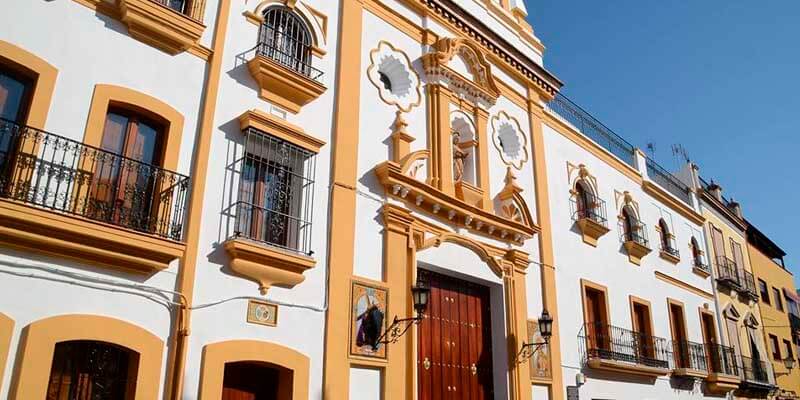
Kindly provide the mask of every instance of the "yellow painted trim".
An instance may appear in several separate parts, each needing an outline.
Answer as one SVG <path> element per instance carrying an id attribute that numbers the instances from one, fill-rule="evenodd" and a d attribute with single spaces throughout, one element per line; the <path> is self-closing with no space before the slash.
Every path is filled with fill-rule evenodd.
<path id="1" fill-rule="evenodd" d="M 649 254 L 652 251 L 648 247 L 643 245 L 638 242 L 631 240 L 623 242 L 623 246 L 626 250 L 630 262 L 640 267 L 642 260 L 642 258 Z"/>
<path id="2" fill-rule="evenodd" d="M 660 280 L 687 291 L 705 298 L 709 300 L 713 300 L 713 295 L 710 293 L 702 289 L 678 279 L 663 273 L 659 271 L 654 272 L 656 278 Z"/>
<path id="3" fill-rule="evenodd" d="M 397 48 L 387 41 L 381 39 L 376 46 L 370 52 L 370 64 L 367 69 L 367 74 L 370 82 L 378 91 L 380 99 L 387 105 L 394 106 L 403 112 L 409 112 L 414 108 L 420 105 L 422 101 L 422 96 L 420 88 L 421 82 L 419 75 L 413 67 L 411 60 L 405 52 Z M 375 56 L 385 44 L 393 52 L 402 55 L 409 74 L 413 75 L 412 83 L 417 82 L 413 88 L 417 101 L 413 103 L 408 104 L 404 107 L 395 99 L 387 99 L 385 95 L 388 90 L 383 87 L 383 83 L 374 81 L 372 71 L 379 66 L 377 63 L 382 60 L 376 60 Z"/>
<path id="4" fill-rule="evenodd" d="M 651 367 L 641 364 L 635 364 L 598 358 L 590 358 L 587 362 L 587 364 L 590 368 L 614 372 L 649 377 L 653 378 L 666 375 L 669 373 L 669 369 L 656 367 Z"/>
<path id="5" fill-rule="evenodd" d="M 102 0 L 72 0 L 75 2 L 101 14 L 105 15 L 117 20 L 121 20 L 121 13 L 119 7 L 112 3 Z M 204 61 L 209 61 L 211 54 L 210 55 L 211 50 L 195 41 L 185 50 L 189 53 L 198 57 Z M 198 0 L 203 2 L 198 13 L 198 19 L 201 18 L 204 13 L 205 5 L 205 0 Z"/>
<path id="6" fill-rule="evenodd" d="M 705 220 L 703 216 L 681 201 L 676 199 L 659 186 L 649 181 L 642 181 L 642 189 L 653 197 L 658 201 L 666 205 L 685 217 L 691 222 L 700 225 L 704 224 Z"/>
<path id="7" fill-rule="evenodd" d="M 585 136 L 574 128 L 564 122 L 549 111 L 545 111 L 543 117 L 548 126 L 597 158 L 626 176 L 637 184 L 641 185 L 643 181 L 641 174 L 634 168 L 623 162 L 606 150 L 601 147 L 593 141 Z"/>
<path id="8" fill-rule="evenodd" d="M 214 118 L 217 108 L 218 95 L 225 43 L 230 14 L 231 0 L 219 0 L 213 35 L 213 48 L 202 98 L 202 105 L 199 116 L 199 126 L 194 149 L 194 156 L 192 166 L 192 182 L 186 219 L 186 248 L 176 280 L 177 291 L 183 294 L 186 303 L 182 315 L 179 314 L 172 328 L 171 337 L 172 343 L 169 347 L 165 392 L 170 400 L 183 400 L 183 386 L 189 329 L 191 325 L 191 310 L 199 249 L 200 229 L 206 185 L 212 134 L 216 128 Z"/>
<path id="9" fill-rule="evenodd" d="M 151 274 L 167 268 L 172 261 L 182 256 L 185 248 L 183 244 L 143 233 L 96 221 L 36 208 L 10 200 L 0 199 L 0 243 L 6 246 L 29 252 L 67 258 L 80 262 L 104 268 L 113 268 L 141 274 Z"/>
<path id="10" fill-rule="evenodd" d="M 156 98 L 135 90 L 119 86 L 103 84 L 97 84 L 94 89 L 87 120 L 83 143 L 90 146 L 100 147 L 109 107 L 115 107 L 134 111 L 163 124 L 165 128 L 161 167 L 174 172 L 177 168 L 184 124 L 184 117 L 176 109 Z"/>
<path id="11" fill-rule="evenodd" d="M 286 251 L 270 246 L 242 239 L 232 239 L 225 242 L 223 246 L 230 258 L 230 267 L 233 271 L 246 277 L 258 283 L 261 294 L 266 295 L 267 291 L 271 286 L 292 287 L 304 281 L 303 272 L 314 267 L 316 262 L 313 258 L 303 255 Z"/>
<path id="12" fill-rule="evenodd" d="M 246 63 L 250 74 L 259 85 L 259 97 L 293 113 L 298 113 L 303 106 L 318 98 L 326 91 L 326 87 L 319 82 L 305 76 L 282 65 L 268 57 L 261 55 L 257 55 Z"/>
<path id="13" fill-rule="evenodd" d="M 527 96 L 527 107 L 529 118 L 531 140 L 532 164 L 535 186 L 537 221 L 540 227 L 539 237 L 539 253 L 541 265 L 542 304 L 550 313 L 553 319 L 553 333 L 550 341 L 551 357 L 552 384 L 549 388 L 549 398 L 555 400 L 564 400 L 564 386 L 561 356 L 560 335 L 559 330 L 560 322 L 558 309 L 555 276 L 555 268 L 556 262 L 553 249 L 553 237 L 549 199 L 548 176 L 544 141 L 543 124 L 544 112 L 540 105 L 540 98 L 536 89 L 529 89 Z"/>
<path id="14" fill-rule="evenodd" d="M 163 342 L 157 336 L 142 328 L 127 322 L 110 317 L 91 315 L 73 314 L 47 318 L 31 323 L 22 332 L 17 363 L 18 367 L 8 399 L 15 400 L 45 399 L 56 343 L 75 340 L 95 340 L 115 344 L 138 353 L 138 366 L 135 379 L 136 385 L 134 400 L 151 400 L 157 398 L 161 384 L 162 368 Z"/>
<path id="15" fill-rule="evenodd" d="M 56 68 L 41 58 L 11 43 L 0 40 L 0 64 L 13 69 L 35 80 L 35 86 L 32 92 L 26 125 L 39 129 L 45 129 L 45 123 L 49 111 L 58 73 Z"/>
<path id="16" fill-rule="evenodd" d="M 631 320 L 631 330 L 634 331 L 642 332 L 641 327 L 636 327 L 636 320 L 634 310 L 634 305 L 636 304 L 641 305 L 646 307 L 648 312 L 649 322 L 650 335 L 653 335 L 654 328 L 653 319 L 653 315 L 651 302 L 642 298 L 633 295 L 629 295 L 629 304 Z M 639 328 L 638 330 L 635 328 Z"/>
<path id="17" fill-rule="evenodd" d="M 439 39 L 437 35 L 431 31 L 427 30 L 411 21 L 387 4 L 383 2 L 375 0 L 366 0 L 363 2 L 364 9 L 368 11 L 408 36 L 417 42 L 431 45 Z"/>
<path id="18" fill-rule="evenodd" d="M 119 12 L 119 17 L 122 22 L 127 25 L 130 36 L 172 55 L 182 52 L 197 44 L 206 27 L 199 21 L 151 0 L 118 0 Z"/>
<path id="19" fill-rule="evenodd" d="M 329 226 L 336 227 L 335 234 L 328 235 L 329 294 L 330 298 L 325 331 L 325 355 L 323 369 L 323 392 L 327 399 L 346 399 L 349 394 L 350 363 L 348 359 L 350 322 L 350 302 L 349 297 L 354 257 L 356 202 L 356 187 L 358 176 L 357 157 L 352 156 L 354 149 L 358 149 L 360 114 L 360 103 L 352 100 L 360 98 L 362 74 L 362 31 L 364 2 L 360 0 L 341 0 L 339 9 L 338 36 L 339 44 L 337 58 L 339 65 L 334 82 L 347 83 L 338 85 L 335 93 L 332 132 L 331 169 L 331 185 L 329 203 Z"/>
<path id="20" fill-rule="evenodd" d="M 604 300 L 606 313 L 606 324 L 610 324 L 611 319 L 611 315 L 610 311 L 608 290 L 606 286 L 592 282 L 584 278 L 580 279 L 581 291 L 581 297 L 583 309 L 583 319 L 584 323 L 588 323 L 588 309 L 587 302 L 586 289 L 591 289 L 603 293 Z"/>
<path id="21" fill-rule="evenodd" d="M 319 153 L 320 149 L 326 142 L 308 134 L 300 127 L 272 115 L 254 109 L 243 113 L 239 118 L 240 128 L 243 131 L 251 127 L 265 133 L 279 138 L 315 153 Z"/>
<path id="22" fill-rule="evenodd" d="M 2 384 L 4 376 L 4 373 L 7 367 L 8 356 L 10 352 L 11 339 L 13 335 L 14 321 L 8 316 L 0 312 L 0 389 L 2 389 Z"/>
<path id="23" fill-rule="evenodd" d="M 209 344 L 203 347 L 199 387 L 199 400 L 219 400 L 222 396 L 225 364 L 242 361 L 251 361 L 268 363 L 283 369 L 279 374 L 279 381 L 284 384 L 291 381 L 292 385 L 291 393 L 280 387 L 278 393 L 278 400 L 309 400 L 309 370 L 310 362 L 308 357 L 290 348 L 269 342 L 253 340 L 232 340 Z"/>
<path id="24" fill-rule="evenodd" d="M 675 327 L 672 319 L 671 306 L 678 306 L 681 310 L 681 315 L 683 319 L 683 323 L 684 327 L 687 331 L 686 333 L 688 337 L 688 328 L 686 322 L 686 315 L 684 303 L 674 299 L 668 297 L 666 303 L 667 301 L 667 314 L 669 321 L 671 335 L 671 339 L 674 340 L 676 332 L 676 328 Z"/>

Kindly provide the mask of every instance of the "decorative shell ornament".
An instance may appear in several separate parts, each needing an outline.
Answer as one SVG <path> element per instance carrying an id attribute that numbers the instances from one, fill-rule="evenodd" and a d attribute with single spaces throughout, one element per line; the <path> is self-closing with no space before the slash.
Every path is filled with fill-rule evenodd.
<path id="1" fill-rule="evenodd" d="M 522 130 L 518 121 L 503 111 L 492 117 L 492 124 L 493 130 L 492 139 L 495 147 L 498 151 L 504 163 L 509 166 L 512 166 L 518 170 L 521 170 L 523 165 L 528 159 L 528 142 L 527 137 Z"/>
<path id="2" fill-rule="evenodd" d="M 396 106 L 401 111 L 408 112 L 421 103 L 420 78 L 411 65 L 411 61 L 406 54 L 385 41 L 380 41 L 377 47 L 370 52 L 370 64 L 367 71 L 369 80 L 378 90 L 380 98 L 387 104 Z"/>

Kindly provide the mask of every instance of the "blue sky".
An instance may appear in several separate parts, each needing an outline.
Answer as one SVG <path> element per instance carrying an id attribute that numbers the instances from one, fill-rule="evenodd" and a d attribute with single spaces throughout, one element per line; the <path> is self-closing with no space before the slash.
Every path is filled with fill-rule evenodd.
<path id="1" fill-rule="evenodd" d="M 525 0 L 536 35 L 546 44 L 545 66 L 565 83 L 562 92 L 633 144 L 644 149 L 648 143 L 655 143 L 655 159 L 668 169 L 674 170 L 678 164 L 671 151 L 672 144 L 683 145 L 706 179 L 713 177 L 723 187 L 725 195 L 741 203 L 746 217 L 788 253 L 785 260 L 800 285 L 800 235 L 795 231 L 800 225 L 800 186 L 797 182 L 800 167 L 800 1 L 787 0 L 777 1 L 713 0 L 696 1 L 656 0 L 575 1 L 571 0 Z"/>

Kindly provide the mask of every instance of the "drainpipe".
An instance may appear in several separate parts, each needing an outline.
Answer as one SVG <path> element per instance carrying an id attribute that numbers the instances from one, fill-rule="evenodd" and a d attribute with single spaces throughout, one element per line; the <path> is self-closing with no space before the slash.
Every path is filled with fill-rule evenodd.
<path id="1" fill-rule="evenodd" d="M 195 277 L 204 195 L 207 177 L 207 168 L 210 149 L 210 143 L 214 128 L 214 116 L 216 111 L 218 91 L 225 44 L 225 34 L 227 29 L 231 5 L 231 0 L 219 0 L 212 42 L 212 53 L 208 61 L 209 65 L 204 88 L 201 112 L 198 117 L 199 125 L 191 170 L 193 175 L 190 197 L 191 201 L 189 207 L 185 230 L 186 234 L 186 250 L 180 262 L 180 268 L 177 280 L 178 291 L 186 296 L 182 302 L 181 311 L 176 317 L 175 328 L 173 332 L 173 346 L 169 347 L 167 381 L 164 389 L 167 399 L 178 400 L 183 399 L 183 388 L 187 350 Z"/>

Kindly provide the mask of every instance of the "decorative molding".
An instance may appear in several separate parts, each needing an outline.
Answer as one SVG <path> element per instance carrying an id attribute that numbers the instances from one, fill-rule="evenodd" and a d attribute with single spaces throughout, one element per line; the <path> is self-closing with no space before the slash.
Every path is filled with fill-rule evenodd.
<path id="1" fill-rule="evenodd" d="M 610 230 L 609 228 L 597 222 L 591 218 L 581 218 L 576 221 L 576 224 L 581 232 L 583 242 L 597 248 L 599 238 L 607 234 Z"/>
<path id="2" fill-rule="evenodd" d="M 652 367 L 641 364 L 633 364 L 625 362 L 610 360 L 599 358 L 590 358 L 587 362 L 587 364 L 590 368 L 615 372 L 654 378 L 667 375 L 670 370 L 665 368 Z"/>
<path id="3" fill-rule="evenodd" d="M 8 357 L 11 350 L 10 346 L 14 331 L 14 327 L 15 323 L 13 319 L 7 315 L 0 312 L 0 381 L 2 383 L 7 363 Z M 0 384 L 0 388 L 2 388 L 2 384 Z"/>
<path id="4" fill-rule="evenodd" d="M 709 292 L 671 276 L 663 273 L 659 271 L 654 272 L 656 278 L 662 281 L 670 284 L 676 287 L 686 291 L 705 298 L 709 300 L 713 300 L 713 295 Z"/>
<path id="5" fill-rule="evenodd" d="M 206 27 L 199 21 L 151 0 L 119 0 L 119 12 L 121 21 L 127 25 L 130 35 L 139 40 L 162 50 L 172 55 L 177 54 L 188 49 L 197 43 Z"/>
<path id="6" fill-rule="evenodd" d="M 251 299 L 248 301 L 247 316 L 246 321 L 249 323 L 273 327 L 277 326 L 278 318 L 278 305 L 265 301 L 260 301 Z"/>
<path id="7" fill-rule="evenodd" d="M 591 190 L 593 195 L 599 198 L 599 189 L 596 177 L 590 173 L 587 167 L 583 163 L 576 165 L 568 161 L 567 162 L 567 178 L 571 189 L 570 193 L 574 195 L 575 194 L 574 189 L 579 181 L 585 182 Z"/>
<path id="8" fill-rule="evenodd" d="M 408 155 L 403 165 L 391 161 L 387 161 L 375 167 L 375 173 L 389 195 L 401 201 L 412 202 L 419 209 L 447 223 L 461 226 L 475 233 L 508 243 L 520 245 L 540 231 L 539 227 L 535 225 L 530 226 L 502 217 L 478 207 L 469 204 L 453 196 L 447 194 L 407 174 L 411 164 L 407 161 L 413 157 L 428 157 L 426 153 L 416 152 Z"/>
<path id="9" fill-rule="evenodd" d="M 511 167 L 508 167 L 505 179 L 504 178 L 505 186 L 498 195 L 501 205 L 501 211 L 503 217 L 525 225 L 531 227 L 536 226 L 529 208 L 523 196 L 520 193 L 524 191 L 520 186 L 516 184 L 516 177 L 513 173 Z"/>
<path id="10" fill-rule="evenodd" d="M 406 53 L 397 49 L 388 42 L 381 40 L 376 47 L 370 51 L 370 64 L 367 70 L 369 80 L 377 90 L 382 101 L 389 105 L 397 107 L 400 111 L 407 112 L 421 104 L 420 78 L 414 69 L 410 60 Z M 387 79 L 389 83 L 384 83 L 382 79 Z"/>
<path id="11" fill-rule="evenodd" d="M 520 171 L 529 158 L 528 151 L 528 135 L 523 132 L 518 122 L 515 118 L 508 115 L 504 110 L 493 116 L 491 124 L 493 129 L 492 140 L 495 148 L 499 153 L 502 160 L 507 166 L 512 166 Z"/>
<path id="12" fill-rule="evenodd" d="M 503 277 L 505 269 L 499 257 L 494 255 L 482 244 L 470 238 L 450 232 L 445 232 L 426 240 L 418 247 L 417 251 L 421 251 L 433 247 L 438 247 L 443 243 L 454 243 L 471 250 L 484 262 L 485 262 L 498 277 Z"/>
<path id="13" fill-rule="evenodd" d="M 500 94 L 491 71 L 491 64 L 487 62 L 480 48 L 472 40 L 461 38 L 443 38 L 436 42 L 433 51 L 426 54 L 421 57 L 424 71 L 431 83 L 441 83 L 448 87 L 457 94 L 464 94 L 476 100 L 482 101 L 488 106 L 494 105 Z M 457 56 L 467 68 L 466 73 L 472 76 L 467 76 L 453 68 L 453 62 Z"/>
<path id="14" fill-rule="evenodd" d="M 313 258 L 273 247 L 268 245 L 239 238 L 226 240 L 223 246 L 230 258 L 230 267 L 233 271 L 258 283 L 261 294 L 265 295 L 270 287 L 274 285 L 291 288 L 305 280 L 303 272 L 314 267 L 316 262 Z"/>
<path id="15" fill-rule="evenodd" d="M 243 131 L 249 128 L 252 128 L 287 141 L 300 147 L 318 154 L 321 148 L 326 142 L 308 134 L 301 128 L 277 117 L 271 115 L 255 109 L 244 112 L 239 118 L 240 128 Z"/>
<path id="16" fill-rule="evenodd" d="M 403 112 L 401 110 L 397 110 L 395 120 L 392 126 L 393 131 L 391 135 L 392 147 L 392 161 L 400 163 L 410 152 L 410 144 L 416 139 L 408 133 L 406 129 L 408 124 L 403 116 Z"/>
<path id="17" fill-rule="evenodd" d="M 313 40 L 311 49 L 313 55 L 321 58 L 327 54 L 327 40 L 328 18 L 324 13 L 312 7 L 304 1 L 290 0 L 263 0 L 256 5 L 252 11 L 248 10 L 242 13 L 246 20 L 254 25 L 259 26 L 264 22 L 264 13 L 268 7 L 275 5 L 281 5 L 287 7 L 300 17 L 309 29 Z"/>
<path id="18" fill-rule="evenodd" d="M 635 241 L 630 240 L 624 242 L 623 245 L 629 257 L 630 262 L 636 265 L 641 265 L 641 259 L 645 256 L 651 252 L 651 249 Z"/>
<path id="19" fill-rule="evenodd" d="M 28 95 L 29 107 L 25 124 L 36 129 L 45 129 L 45 124 L 49 111 L 58 73 L 56 68 L 43 59 L 24 49 L 6 41 L 0 40 L 0 65 L 11 68 L 20 72 L 35 82 L 34 90 Z"/>
<path id="20" fill-rule="evenodd" d="M 171 262 L 183 256 L 185 248 L 184 244 L 116 226 L 74 216 L 60 214 L 14 202 L 13 200 L 0 199 L 0 243 L 6 246 L 24 251 L 66 258 L 102 268 L 110 268 L 142 274 L 151 274 L 168 268 Z"/>
<path id="21" fill-rule="evenodd" d="M 263 55 L 258 54 L 247 62 L 248 70 L 259 86 L 259 97 L 293 113 L 298 113 L 303 106 L 318 98 L 326 91 L 326 87 L 321 83 L 290 69 Z"/>
<path id="22" fill-rule="evenodd" d="M 720 395 L 725 394 L 733 390 L 738 389 L 741 379 L 737 376 L 729 375 L 720 373 L 710 372 L 706 379 L 706 388 L 712 393 Z"/>

